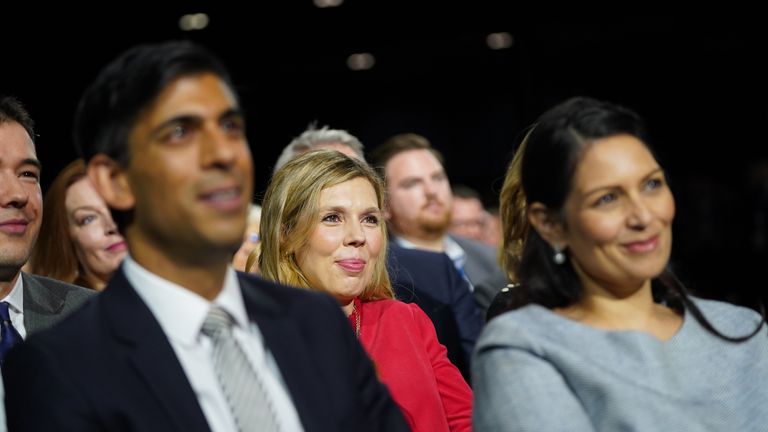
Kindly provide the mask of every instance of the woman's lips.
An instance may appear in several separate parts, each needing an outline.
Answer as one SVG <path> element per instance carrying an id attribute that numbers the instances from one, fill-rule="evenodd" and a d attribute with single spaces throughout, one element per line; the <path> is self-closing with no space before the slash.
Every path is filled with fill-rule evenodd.
<path id="1" fill-rule="evenodd" d="M 366 263 L 364 260 L 358 259 L 345 259 L 343 260 L 336 261 L 337 264 L 345 270 L 352 273 L 358 273 L 363 271 L 365 267 Z"/>
<path id="2" fill-rule="evenodd" d="M 658 234 L 654 236 L 645 240 L 635 242 L 625 243 L 624 247 L 631 252 L 638 253 L 644 253 L 652 251 L 656 249 L 658 245 L 659 238 Z"/>
<path id="3" fill-rule="evenodd" d="M 124 241 L 120 241 L 113 244 L 109 246 L 106 250 L 110 252 L 120 252 L 126 250 L 127 247 L 125 242 Z"/>

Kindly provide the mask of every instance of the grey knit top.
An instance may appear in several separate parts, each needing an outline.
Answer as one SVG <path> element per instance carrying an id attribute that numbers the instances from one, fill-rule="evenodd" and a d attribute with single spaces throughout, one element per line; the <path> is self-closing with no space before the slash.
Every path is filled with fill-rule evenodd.
<path id="1" fill-rule="evenodd" d="M 478 341 L 472 366 L 475 431 L 763 431 L 768 431 L 768 330 L 765 326 L 754 338 L 742 343 L 731 343 L 711 335 L 689 313 L 685 314 L 683 325 L 671 339 L 662 341 L 647 333 L 636 331 L 606 331 L 576 322 L 537 305 L 531 305 L 501 315 L 489 322 Z M 716 328 L 726 335 L 743 336 L 753 331 L 761 317 L 752 310 L 720 302 L 693 299 L 703 313 Z"/>

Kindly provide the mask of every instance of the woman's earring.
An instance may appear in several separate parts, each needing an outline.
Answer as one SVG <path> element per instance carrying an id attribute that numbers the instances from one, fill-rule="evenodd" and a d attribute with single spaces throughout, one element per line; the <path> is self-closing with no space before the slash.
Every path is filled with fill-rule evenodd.
<path id="1" fill-rule="evenodd" d="M 566 258 L 562 248 L 555 246 L 554 248 L 554 252 L 553 259 L 554 263 L 558 265 L 562 265 L 565 262 Z"/>

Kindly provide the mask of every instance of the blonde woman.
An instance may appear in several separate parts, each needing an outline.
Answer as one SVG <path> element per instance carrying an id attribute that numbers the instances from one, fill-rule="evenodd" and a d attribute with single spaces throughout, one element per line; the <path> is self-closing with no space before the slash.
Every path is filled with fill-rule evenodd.
<path id="1" fill-rule="evenodd" d="M 471 429 L 471 390 L 455 366 L 447 360 L 445 347 L 438 343 L 434 328 L 427 316 L 417 306 L 395 301 L 386 268 L 386 233 L 382 212 L 384 196 L 382 183 L 374 171 L 364 163 L 333 150 L 317 150 L 298 156 L 275 173 L 264 197 L 260 231 L 262 238 L 260 266 L 262 276 L 293 286 L 324 291 L 336 298 L 359 339 L 375 363 L 380 378 L 387 386 L 414 431 L 466 431 Z"/>

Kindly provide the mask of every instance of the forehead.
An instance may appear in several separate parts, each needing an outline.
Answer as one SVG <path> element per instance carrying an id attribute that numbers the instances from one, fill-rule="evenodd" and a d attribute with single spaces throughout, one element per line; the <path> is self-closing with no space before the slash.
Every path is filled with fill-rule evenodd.
<path id="1" fill-rule="evenodd" d="M 80 206 L 89 205 L 97 205 L 103 202 L 93 186 L 87 177 L 85 177 L 78 180 L 68 187 L 66 192 L 65 205 L 68 210 L 73 210 Z"/>
<path id="2" fill-rule="evenodd" d="M 391 177 L 416 176 L 430 174 L 436 171 L 443 171 L 442 165 L 436 157 L 429 150 L 423 149 L 415 149 L 401 152 L 394 156 L 387 162 L 386 167 L 387 175 Z"/>
<path id="3" fill-rule="evenodd" d="M 26 129 L 18 123 L 13 121 L 7 121 L 5 122 L 0 122 L 0 166 L 5 165 L 16 165 L 21 161 L 27 159 L 36 159 L 36 152 L 34 144 Z"/>
<path id="4" fill-rule="evenodd" d="M 368 179 L 362 177 L 359 177 L 328 187 L 322 190 L 320 196 L 320 206 L 332 205 L 349 206 L 356 205 L 373 206 L 377 206 L 377 198 L 375 190 L 373 186 Z"/>
<path id="5" fill-rule="evenodd" d="M 586 147 L 578 163 L 574 177 L 574 185 L 576 189 L 588 189 L 593 187 L 608 186 L 614 182 L 618 183 L 626 179 L 631 180 L 643 177 L 658 167 L 658 163 L 644 143 L 635 137 L 628 135 L 617 135 L 596 140 Z"/>
<path id="6" fill-rule="evenodd" d="M 152 125 L 158 124 L 176 116 L 193 116 L 200 117 L 217 116 L 227 110 L 237 108 L 237 100 L 231 88 L 215 74 L 207 72 L 197 74 L 181 76 L 170 82 L 161 92 L 142 117 Z"/>
<path id="7" fill-rule="evenodd" d="M 458 197 L 454 196 L 452 202 L 455 209 L 460 211 L 475 212 L 480 212 L 483 208 L 481 202 L 475 198 L 470 198 Z"/>

